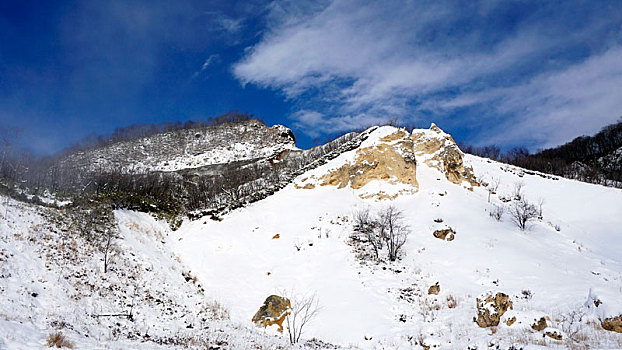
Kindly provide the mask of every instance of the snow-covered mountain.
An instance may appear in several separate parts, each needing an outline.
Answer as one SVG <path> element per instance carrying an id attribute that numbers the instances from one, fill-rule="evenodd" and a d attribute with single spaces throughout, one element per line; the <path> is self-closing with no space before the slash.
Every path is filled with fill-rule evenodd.
<path id="1" fill-rule="evenodd" d="M 320 308 L 304 327 L 303 339 L 292 348 L 405 349 L 418 348 L 479 349 L 560 348 L 622 349 L 622 298 L 622 191 L 534 172 L 462 153 L 449 134 L 435 126 L 410 132 L 389 126 L 370 128 L 352 147 L 348 147 L 299 173 L 290 184 L 266 198 L 216 217 L 185 220 L 175 232 L 147 214 L 118 210 L 114 212 L 115 248 L 108 272 L 102 272 L 105 242 L 89 242 L 62 220 L 63 210 L 39 208 L 2 199 L 0 231 L 0 292 L 5 299 L 0 306 L 0 349 L 43 347 L 48 335 L 60 330 L 79 348 L 112 347 L 148 348 L 160 346 L 231 348 L 288 348 L 289 339 L 273 326 L 258 329 L 251 320 L 270 294 L 296 300 L 313 294 Z M 394 229 L 406 238 L 393 260 L 385 243 L 379 246 L 377 258 L 371 240 L 377 238 L 389 208 L 396 214 Z M 132 319 L 94 315 L 113 313 L 132 314 Z M 520 221 L 520 213 L 528 214 L 527 222 Z"/>
<path id="2" fill-rule="evenodd" d="M 268 127 L 258 120 L 244 121 L 194 129 L 183 129 L 159 134 L 131 141 L 118 142 L 108 146 L 74 153 L 61 160 L 58 166 L 64 169 L 95 172 L 108 171 L 119 171 L 127 173 L 157 171 L 171 171 L 259 158 L 275 157 L 285 150 L 296 149 L 294 135 L 290 129 L 281 125 Z"/>

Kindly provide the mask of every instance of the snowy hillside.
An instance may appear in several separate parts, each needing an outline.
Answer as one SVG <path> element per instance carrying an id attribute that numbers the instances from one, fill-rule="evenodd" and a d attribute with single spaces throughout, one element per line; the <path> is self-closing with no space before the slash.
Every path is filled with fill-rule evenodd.
<path id="1" fill-rule="evenodd" d="M 503 348 L 518 345 L 565 347 L 589 343 L 590 348 L 622 348 L 622 334 L 602 329 L 601 322 L 622 314 L 622 215 L 622 191 L 531 172 L 473 156 L 461 154 L 449 136 L 434 126 L 429 130 L 415 130 L 412 134 L 390 127 L 377 128 L 358 149 L 345 153 L 326 164 L 298 177 L 294 183 L 267 199 L 236 210 L 217 221 L 206 218 L 184 224 L 169 237 L 173 249 L 213 295 L 230 309 L 232 319 L 248 324 L 265 298 L 272 294 L 301 295 L 316 294 L 321 308 L 316 318 L 308 324 L 304 337 L 315 337 L 337 344 L 367 348 L 410 348 L 416 346 L 451 348 L 484 348 L 497 345 Z M 401 211 L 411 231 L 398 260 L 361 258 L 366 243 L 354 238 L 353 216 L 367 208 L 373 215 L 391 204 Z M 488 301 L 500 292 L 508 296 L 512 306 L 495 327 L 480 328 L 473 320 L 479 316 L 475 298 Z M 528 221 L 526 230 L 519 229 L 509 213 L 518 195 L 535 206 L 542 217 Z M 433 233 L 452 228 L 451 238 L 439 239 Z M 491 216 L 499 208 L 505 208 L 498 221 Z M 430 287 L 438 284 L 439 294 L 428 294 Z"/>
<path id="2" fill-rule="evenodd" d="M 60 161 L 61 172 L 70 169 L 95 172 L 108 171 L 118 171 L 129 173 L 152 171 L 174 171 L 236 161 L 278 156 L 284 150 L 296 149 L 294 137 L 290 129 L 280 125 L 269 127 L 256 120 L 243 121 L 245 122 L 229 123 L 196 129 L 179 130 L 155 135 L 137 140 L 116 143 L 106 147 L 75 153 Z"/>
<path id="3" fill-rule="evenodd" d="M 177 231 L 149 214 L 117 209 L 91 198 L 56 209 L 21 203 L 0 195 L 0 349 L 44 348 L 52 336 L 60 333 L 78 349 L 174 348 L 227 349 L 453 349 L 622 348 L 622 191 L 530 171 L 462 153 L 450 135 L 433 125 L 430 129 L 408 131 L 388 126 L 374 128 L 315 149 L 287 154 L 273 164 L 292 172 L 286 164 L 300 161 L 289 179 L 278 174 L 279 186 L 252 204 L 193 220 L 185 219 Z M 314 297 L 319 308 L 303 329 L 302 341 L 290 346 L 287 324 L 282 335 L 275 324 L 261 329 L 253 320 L 266 299 L 273 295 L 289 298 L 294 313 L 299 299 Z M 395 249 L 385 240 L 388 212 L 394 214 Z M 511 212 L 523 208 L 529 214 L 525 222 Z"/>
<path id="4" fill-rule="evenodd" d="M 170 229 L 147 214 L 118 210 L 114 214 L 115 225 L 109 229 L 115 230 L 110 247 L 108 271 L 104 273 L 104 254 L 100 246 L 78 230 L 68 212 L 22 204 L 0 196 L 0 337 L 0 349 L 45 349 L 51 344 L 78 349 L 112 349 L 229 348 L 242 349 L 253 347 L 280 348 L 287 342 L 283 339 L 267 337 L 260 332 L 228 320 L 228 311 L 215 300 L 174 256 L 164 243 Z"/>

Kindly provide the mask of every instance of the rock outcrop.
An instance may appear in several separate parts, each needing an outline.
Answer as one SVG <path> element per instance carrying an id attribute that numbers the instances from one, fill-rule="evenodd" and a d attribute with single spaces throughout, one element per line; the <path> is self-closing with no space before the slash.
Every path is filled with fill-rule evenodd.
<path id="1" fill-rule="evenodd" d="M 602 320 L 601 321 L 601 326 L 606 330 L 615 332 L 620 333 L 622 333 L 622 315 L 619 316 L 606 318 Z"/>
<path id="2" fill-rule="evenodd" d="M 278 331 L 282 333 L 283 329 L 282 323 L 290 312 L 291 306 L 289 299 L 275 295 L 269 295 L 264 302 L 264 303 L 253 317 L 252 320 L 258 327 L 267 327 L 273 325 L 278 325 Z"/>
<path id="3" fill-rule="evenodd" d="M 513 310 L 513 306 L 509 296 L 503 293 L 499 292 L 494 295 L 490 292 L 476 299 L 476 303 L 478 314 L 477 318 L 472 319 L 482 328 L 498 326 L 504 313 L 509 310 Z"/>
<path id="4" fill-rule="evenodd" d="M 470 187 L 479 186 L 471 168 L 465 167 L 463 163 L 463 154 L 460 150 L 451 136 L 443 131 L 434 124 L 432 124 L 429 130 L 414 130 L 412 136 L 415 154 L 419 157 L 425 158 L 424 162 L 429 166 L 437 169 L 442 172 L 449 181 L 453 183 Z"/>
<path id="5" fill-rule="evenodd" d="M 428 295 L 438 295 L 440 292 L 440 286 L 438 282 L 435 283 L 435 284 L 429 287 L 428 291 Z"/>
<path id="6" fill-rule="evenodd" d="M 295 187 L 299 189 L 311 189 L 320 186 L 335 186 L 340 189 L 348 187 L 359 191 L 360 198 L 393 199 L 402 194 L 415 193 L 419 190 L 419 184 L 417 180 L 417 166 L 423 161 L 427 166 L 437 169 L 444 174 L 448 181 L 458 184 L 470 189 L 475 186 L 479 186 L 471 169 L 465 166 L 463 162 L 463 154 L 450 135 L 443 132 L 433 123 L 429 130 L 415 129 L 411 135 L 407 130 L 388 126 L 372 128 L 363 133 L 369 135 L 368 140 L 362 143 L 359 148 L 342 158 L 343 162 L 331 168 L 327 167 L 322 171 L 304 178 L 296 183 Z"/>
<path id="7" fill-rule="evenodd" d="M 538 320 L 534 320 L 534 323 L 531 324 L 531 328 L 536 331 L 540 331 L 544 330 L 547 326 L 546 318 L 542 317 Z"/>
<path id="8" fill-rule="evenodd" d="M 613 297 L 610 295 L 599 295 L 600 293 L 594 290 L 590 289 L 587 300 L 584 304 L 585 307 L 593 312 L 597 316 L 600 321 L 601 327 L 606 330 L 615 332 L 622 333 L 622 314 L 618 314 L 615 310 L 609 310 L 607 300 L 609 300 Z"/>
<path id="9" fill-rule="evenodd" d="M 439 239 L 449 241 L 453 241 L 455 238 L 455 231 L 450 227 L 445 229 L 437 230 L 433 233 L 434 237 L 438 238 Z"/>
<path id="10" fill-rule="evenodd" d="M 409 138 L 407 132 L 403 130 L 398 131 L 381 139 L 379 143 L 375 145 L 357 150 L 354 161 L 346 163 L 341 167 L 327 174 L 321 178 L 321 185 L 337 186 L 339 188 L 343 188 L 349 185 L 354 189 L 360 189 L 372 181 L 377 180 L 382 180 L 392 184 L 402 183 L 411 185 L 414 189 L 419 187 L 416 178 L 416 164 L 412 148 L 412 142 Z M 382 197 L 379 192 L 379 197 Z"/>
<path id="11" fill-rule="evenodd" d="M 391 185 L 404 185 L 396 192 L 389 193 L 382 190 L 373 191 L 359 194 L 361 198 L 392 199 L 403 193 L 414 193 L 419 189 L 416 177 L 416 164 L 411 137 L 405 129 L 399 129 L 391 127 L 385 127 L 376 132 L 381 133 L 389 131 L 388 135 L 376 138 L 371 142 L 362 145 L 355 152 L 354 157 L 346 161 L 338 168 L 329 170 L 324 174 L 303 179 L 300 184 L 294 185 L 298 188 L 310 189 L 315 187 L 314 183 L 323 186 L 335 186 L 339 188 L 349 187 L 353 189 L 361 189 L 375 180 Z"/>

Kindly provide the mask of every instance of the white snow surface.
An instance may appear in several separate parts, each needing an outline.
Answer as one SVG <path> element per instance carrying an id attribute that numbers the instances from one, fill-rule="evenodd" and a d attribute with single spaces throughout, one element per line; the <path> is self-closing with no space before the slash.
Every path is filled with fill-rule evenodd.
<path id="1" fill-rule="evenodd" d="M 262 331 L 250 321 L 267 296 L 274 294 L 294 296 L 315 294 L 321 308 L 304 330 L 303 339 L 316 338 L 351 349 L 413 349 L 424 345 L 434 349 L 507 349 L 514 345 L 522 349 L 561 348 L 588 343 L 591 349 L 622 349 L 622 334 L 605 331 L 599 326 L 599 319 L 622 314 L 622 190 L 550 176 L 530 175 L 521 169 L 467 154 L 464 160 L 480 181 L 499 180 L 500 186 L 488 203 L 488 191 L 482 186 L 469 190 L 447 181 L 444 175 L 417 158 L 418 192 L 398 196 L 395 200 L 362 199 L 358 194 L 388 186 L 377 180 L 359 190 L 319 185 L 313 189 L 295 189 L 301 179 L 334 169 L 354 157 L 355 149 L 300 177 L 290 185 L 270 197 L 224 215 L 221 222 L 207 218 L 184 222 L 176 232 L 147 214 L 116 210 L 115 215 L 120 235 L 112 273 L 102 273 L 101 251 L 79 248 L 87 244 L 76 237 L 76 243 L 62 241 L 62 230 L 39 213 L 39 208 L 0 198 L 0 349 L 44 349 L 46 336 L 60 329 L 80 349 L 174 348 L 145 340 L 146 332 L 153 338 L 226 339 L 229 349 L 288 348 L 286 336 L 278 334 L 273 326 Z M 397 262 L 360 260 L 349 238 L 353 231 L 353 213 L 368 207 L 373 214 L 391 204 L 399 208 L 412 231 Z M 524 183 L 524 197 L 535 204 L 543 198 L 543 217 L 521 232 L 506 212 L 499 222 L 488 216 L 494 205 L 510 206 L 514 185 Z M 493 330 L 480 328 L 474 322 L 477 297 L 500 291 L 509 295 L 514 307 L 503 316 L 518 318 L 512 326 L 501 324 Z M 136 321 L 91 317 L 95 313 L 124 311 L 137 290 L 143 301 L 135 306 Z M 230 311 L 231 321 L 201 320 L 199 312 L 214 299 Z M 438 240 L 431 233 L 450 226 L 457 233 L 453 241 Z M 395 128 L 379 127 L 361 147 L 372 145 Z M 541 317 L 549 317 L 548 327 L 540 333 L 529 326 Z M 134 340 L 115 335 L 114 329 L 137 331 Z M 543 336 L 544 331 L 556 331 L 564 336 L 562 342 Z M 147 300 L 147 293 L 171 303 L 164 306 Z M 439 282 L 440 295 L 427 295 L 428 287 Z M 196 283 L 186 281 L 181 273 L 198 277 Z M 77 254 L 77 261 L 63 260 L 67 254 Z M 60 246 L 73 244 L 75 250 L 61 250 Z"/>
<path id="2" fill-rule="evenodd" d="M 53 218 L 63 213 L 55 209 L 44 209 L 0 197 L 0 350 L 47 349 L 46 341 L 49 335 L 59 332 L 77 349 L 151 349 L 190 348 L 205 349 L 207 344 L 213 345 L 224 341 L 230 349 L 267 348 L 281 348 L 288 342 L 283 338 L 268 337 L 258 330 L 220 318 L 214 318 L 211 311 L 215 299 L 200 289 L 200 284 L 186 279 L 183 275 L 192 277 L 163 241 L 170 232 L 167 224 L 156 220 L 148 214 L 116 210 L 115 215 L 119 236 L 114 240 L 109 272 L 103 273 L 103 254 L 80 236 L 66 234 L 68 228 Z M 133 322 L 124 317 L 95 315 L 126 314 L 132 310 Z"/>
<path id="3" fill-rule="evenodd" d="M 418 193 L 403 195 L 392 201 L 362 200 L 352 188 L 318 187 L 311 189 L 296 189 L 292 184 L 269 198 L 226 214 L 221 222 L 206 218 L 185 224 L 169 238 L 173 249 L 214 295 L 230 309 L 233 320 L 252 325 L 251 319 L 265 298 L 272 294 L 297 295 L 315 293 L 321 306 L 318 316 L 308 325 L 304 335 L 343 345 L 370 348 L 382 346 L 410 348 L 414 338 L 427 338 L 429 345 L 438 342 L 446 347 L 464 348 L 468 345 L 509 344 L 516 339 L 534 346 L 545 344 L 564 347 L 561 342 L 537 334 L 528 327 L 539 317 L 549 316 L 549 326 L 569 330 L 577 325 L 567 320 L 577 312 L 582 314 L 582 323 L 622 314 L 622 191 L 616 189 L 548 176 L 528 175 L 521 169 L 466 154 L 465 162 L 481 180 L 500 179 L 499 189 L 488 204 L 488 193 L 484 187 L 476 187 L 471 191 L 446 181 L 444 175 L 417 159 Z M 358 261 L 348 240 L 352 232 L 352 213 L 365 207 L 375 212 L 391 204 L 400 209 L 412 230 L 399 261 L 388 263 Z M 500 325 L 495 335 L 472 322 L 476 315 L 475 298 L 489 291 L 508 293 L 515 308 L 507 314 L 516 316 L 518 321 L 512 326 Z M 543 219 L 530 222 L 527 230 L 521 231 L 506 212 L 499 223 L 488 215 L 494 204 L 510 206 L 499 199 L 510 196 L 517 182 L 524 183 L 524 196 L 533 204 L 543 199 Z M 622 335 L 594 329 L 585 332 L 602 340 L 592 342 L 592 346 L 605 348 L 622 346 Z M 336 168 L 355 157 L 352 150 L 293 181 Z M 452 242 L 439 240 L 432 235 L 434 230 L 450 226 L 457 232 Z M 373 133 L 362 148 L 393 132 L 394 128 L 384 127 Z M 595 290 L 603 304 L 596 312 L 584 306 Z M 427 288 L 439 281 L 441 294 L 427 296 Z M 447 297 L 457 299 L 457 307 L 449 308 Z M 413 289 L 410 302 L 403 296 Z"/>

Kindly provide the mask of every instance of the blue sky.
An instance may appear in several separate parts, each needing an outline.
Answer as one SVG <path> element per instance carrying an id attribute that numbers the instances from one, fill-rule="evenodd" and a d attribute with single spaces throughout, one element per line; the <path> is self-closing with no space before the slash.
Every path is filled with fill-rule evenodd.
<path id="1" fill-rule="evenodd" d="M 294 130 L 302 147 L 311 146 L 313 139 L 393 119 L 426 127 L 433 121 L 460 140 L 475 144 L 524 145 L 533 150 L 563 143 L 583 134 L 591 134 L 622 116 L 622 3 L 618 1 L 393 1 L 372 2 L 352 1 L 168 1 L 146 0 L 122 1 L 4 1 L 0 2 L 0 128 L 18 130 L 15 141 L 43 154 L 58 151 L 90 133 L 107 134 L 120 127 L 137 123 L 203 119 L 235 109 L 254 114 L 271 124 L 285 124 Z"/>

